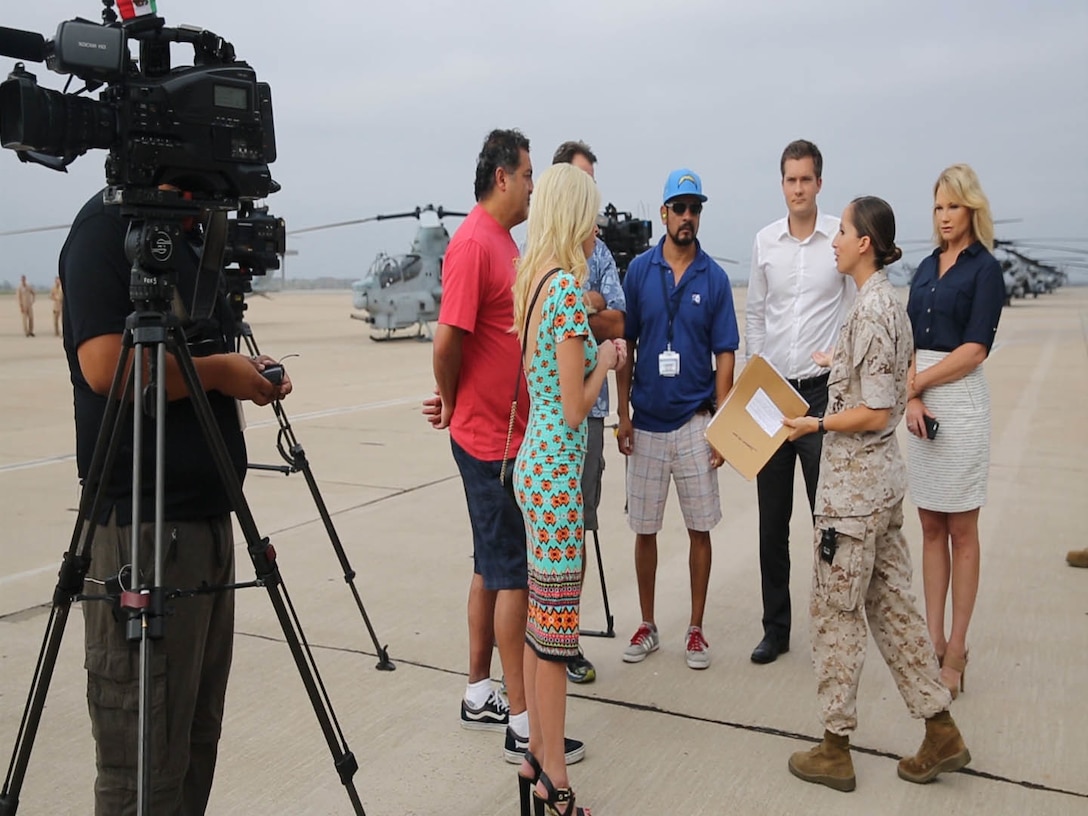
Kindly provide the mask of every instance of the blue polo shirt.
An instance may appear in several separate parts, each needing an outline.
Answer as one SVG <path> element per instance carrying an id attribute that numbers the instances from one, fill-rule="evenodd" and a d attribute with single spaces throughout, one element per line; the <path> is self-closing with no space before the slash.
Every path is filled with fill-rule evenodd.
<path id="1" fill-rule="evenodd" d="M 943 276 L 939 276 L 939 248 L 921 262 L 912 281 L 907 308 L 912 326 L 916 348 L 948 352 L 967 342 L 980 343 L 990 352 L 1005 299 L 1005 287 L 1000 264 L 981 243 L 975 242 L 962 252 Z"/>
<path id="2" fill-rule="evenodd" d="M 657 245 L 632 260 L 623 282 L 626 300 L 625 337 L 637 342 L 631 398 L 633 427 L 652 432 L 667 432 L 682 427 L 700 408 L 711 405 L 715 397 L 714 355 L 735 350 L 739 347 L 739 336 L 730 282 L 724 270 L 697 245 L 697 255 L 676 286 L 672 270 L 663 259 L 663 237 Z M 680 355 L 680 374 L 675 377 L 661 377 L 658 357 L 668 343 L 670 308 L 673 312 L 671 348 Z"/>

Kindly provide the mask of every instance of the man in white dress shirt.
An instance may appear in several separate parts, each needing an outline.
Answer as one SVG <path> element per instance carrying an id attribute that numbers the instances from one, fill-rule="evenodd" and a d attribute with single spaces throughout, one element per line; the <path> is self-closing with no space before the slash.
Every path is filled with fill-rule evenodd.
<path id="1" fill-rule="evenodd" d="M 749 358 L 757 353 L 773 364 L 810 405 L 809 415 L 821 417 L 826 409 L 828 372 L 813 360 L 813 352 L 830 353 L 856 292 L 851 277 L 838 273 L 831 244 L 839 228 L 839 218 L 819 212 L 816 199 L 822 185 L 822 157 L 815 143 L 797 139 L 784 149 L 780 163 L 783 191 L 789 215 L 765 227 L 756 235 L 747 297 L 746 350 Z M 752 662 L 766 664 L 788 651 L 791 627 L 789 531 L 793 505 L 795 461 L 800 460 L 811 512 L 814 507 L 821 451 L 821 435 L 812 434 L 792 442 L 786 441 L 757 476 L 764 636 L 751 655 Z"/>

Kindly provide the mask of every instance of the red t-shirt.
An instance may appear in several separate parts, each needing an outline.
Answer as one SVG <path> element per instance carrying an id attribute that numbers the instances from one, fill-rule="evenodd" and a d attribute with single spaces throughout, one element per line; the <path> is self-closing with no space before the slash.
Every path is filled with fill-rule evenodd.
<path id="1" fill-rule="evenodd" d="M 454 441 L 476 459 L 495 462 L 503 458 L 509 425 L 510 410 L 516 378 L 520 377 L 517 414 L 508 456 L 513 460 L 523 437 L 528 416 L 529 400 L 520 362 L 520 342 L 510 330 L 513 323 L 513 287 L 518 249 L 510 233 L 477 204 L 452 237 L 443 262 L 443 293 L 438 322 L 464 331 L 461 368 L 457 387 L 456 402 L 449 429 Z"/>

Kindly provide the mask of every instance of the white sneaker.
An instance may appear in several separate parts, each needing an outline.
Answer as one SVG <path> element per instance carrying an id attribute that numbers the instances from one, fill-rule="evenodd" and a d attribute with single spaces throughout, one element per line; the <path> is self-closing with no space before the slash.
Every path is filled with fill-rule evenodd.
<path id="1" fill-rule="evenodd" d="M 648 655 L 659 648 L 659 637 L 657 627 L 651 623 L 643 622 L 631 639 L 623 654 L 623 662 L 634 663 L 643 661 Z"/>
<path id="2" fill-rule="evenodd" d="M 686 662 L 689 668 L 699 670 L 709 668 L 711 661 L 709 646 L 700 627 L 693 626 L 688 629 L 686 640 Z"/>

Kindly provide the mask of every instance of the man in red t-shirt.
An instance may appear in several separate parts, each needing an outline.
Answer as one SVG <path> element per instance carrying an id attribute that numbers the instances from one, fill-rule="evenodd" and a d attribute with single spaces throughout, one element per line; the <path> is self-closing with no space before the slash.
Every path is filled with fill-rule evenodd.
<path id="1" fill-rule="evenodd" d="M 505 485 L 498 480 L 505 456 L 511 469 L 526 426 L 529 400 L 521 370 L 519 341 L 510 331 L 513 321 L 513 287 L 518 250 L 509 230 L 526 220 L 533 183 L 528 141 L 518 130 L 494 130 L 488 135 L 477 161 L 475 187 L 477 204 L 453 236 L 445 255 L 443 266 L 443 298 L 434 339 L 433 364 L 439 396 L 425 404 L 425 412 L 436 429 L 449 428 L 454 457 L 463 480 L 473 534 L 474 571 L 468 598 L 469 680 L 461 707 L 461 726 L 471 729 L 507 731 L 507 759 L 520 763 L 520 738 L 528 733 L 522 666 L 527 608 L 527 572 L 524 525 L 508 476 Z M 492 646 L 498 645 L 509 702 L 490 684 Z M 517 388 L 518 410 L 510 434 L 510 408 Z"/>

